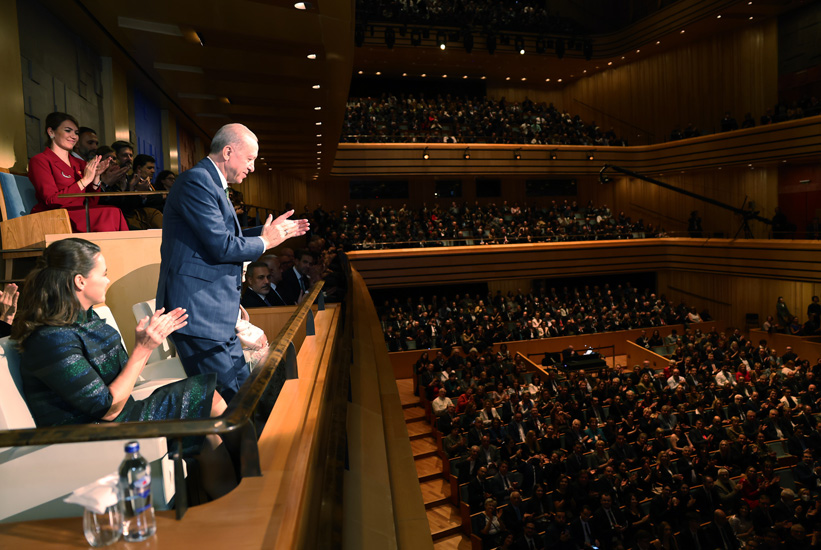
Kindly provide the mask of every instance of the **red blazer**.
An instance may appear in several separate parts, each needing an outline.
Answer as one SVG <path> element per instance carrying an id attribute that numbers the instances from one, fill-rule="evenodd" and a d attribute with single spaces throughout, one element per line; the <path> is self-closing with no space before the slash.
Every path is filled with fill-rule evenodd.
<path id="1" fill-rule="evenodd" d="M 70 167 L 51 150 L 47 149 L 30 159 L 28 176 L 34 186 L 38 202 L 32 209 L 31 213 L 60 208 L 83 208 L 83 198 L 60 198 L 58 194 L 69 193 L 80 193 L 85 191 L 80 189 L 78 182 L 82 177 L 86 162 L 70 155 Z M 89 202 L 90 206 L 96 206 L 100 198 L 94 197 Z M 89 193 L 95 192 L 91 185 L 84 190 Z"/>

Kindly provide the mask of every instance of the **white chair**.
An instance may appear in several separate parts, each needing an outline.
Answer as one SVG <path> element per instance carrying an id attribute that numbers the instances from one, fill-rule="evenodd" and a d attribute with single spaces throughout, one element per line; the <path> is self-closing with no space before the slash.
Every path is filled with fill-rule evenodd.
<path id="1" fill-rule="evenodd" d="M 0 448 L 0 483 L 3 495 L 0 499 L 0 523 L 83 515 L 81 507 L 64 503 L 63 499 L 74 490 L 115 471 L 124 456 L 124 446 L 127 440 L 113 440 L 76 443 Z M 8 337 L 0 339 L 0 430 L 35 428 L 35 423 L 23 396 L 19 363 L 20 357 L 12 341 Z M 151 463 L 154 480 L 151 491 L 156 507 L 165 509 L 174 492 L 173 461 L 167 457 L 167 444 L 165 438 L 140 439 L 140 453 Z M 153 381 L 149 385 L 158 385 L 160 381 Z"/>
<path id="2" fill-rule="evenodd" d="M 150 381 L 160 381 L 177 380 L 183 379 L 187 377 L 181 363 L 178 358 L 172 357 L 170 351 L 173 351 L 167 339 L 165 344 L 155 349 L 149 357 L 149 360 L 138 378 L 136 390 L 141 388 L 146 383 Z M 108 324 L 120 332 L 114 316 L 109 307 L 105 306 L 97 306 L 94 311 Z M 137 315 L 135 310 L 135 316 L 139 322 L 145 315 Z M 163 347 L 167 351 L 160 351 Z M 136 304 L 133 309 L 140 305 Z M 148 314 L 153 314 L 153 310 Z"/>

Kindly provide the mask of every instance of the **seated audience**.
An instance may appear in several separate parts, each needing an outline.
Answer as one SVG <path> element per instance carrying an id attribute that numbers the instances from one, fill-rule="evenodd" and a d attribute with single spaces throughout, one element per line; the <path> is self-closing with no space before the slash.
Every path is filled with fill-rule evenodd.
<path id="1" fill-rule="evenodd" d="M 101 175 L 108 167 L 108 162 L 103 162 L 97 155 L 88 163 L 71 155 L 78 140 L 78 122 L 72 115 L 56 112 L 48 115 L 45 122 L 46 127 L 47 147 L 43 152 L 31 158 L 29 165 L 29 177 L 35 189 L 38 202 L 32 209 L 32 213 L 62 208 L 68 211 L 73 232 L 100 231 L 120 231 L 129 229 L 119 208 L 98 205 L 99 198 L 89 198 L 89 211 L 90 229 L 86 225 L 86 212 L 83 198 L 63 198 L 61 194 L 95 193 L 101 189 Z"/>

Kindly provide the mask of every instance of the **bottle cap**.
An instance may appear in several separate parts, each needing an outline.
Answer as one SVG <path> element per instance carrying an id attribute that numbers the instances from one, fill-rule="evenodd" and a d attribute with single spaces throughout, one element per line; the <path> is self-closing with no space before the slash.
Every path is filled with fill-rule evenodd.
<path id="1" fill-rule="evenodd" d="M 136 441 L 131 441 L 125 445 L 125 452 L 128 453 L 135 453 L 139 451 L 139 443 Z"/>

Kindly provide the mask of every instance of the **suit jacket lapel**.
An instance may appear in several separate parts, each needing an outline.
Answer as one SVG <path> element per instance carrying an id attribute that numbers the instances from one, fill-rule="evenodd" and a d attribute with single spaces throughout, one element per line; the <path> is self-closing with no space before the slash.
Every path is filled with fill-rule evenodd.
<path id="1" fill-rule="evenodd" d="M 201 161 L 211 176 L 214 183 L 219 191 L 219 200 L 224 201 L 223 204 L 227 204 L 228 211 L 230 212 L 233 219 L 235 234 L 241 234 L 241 227 L 237 217 L 236 212 L 232 204 L 227 195 L 226 190 L 222 188 L 221 180 L 217 171 L 217 169 L 213 162 L 207 158 Z"/>

